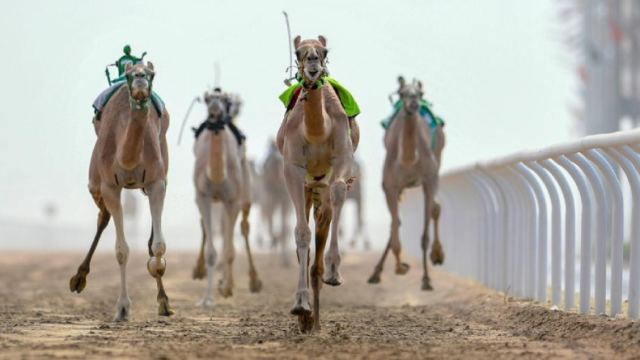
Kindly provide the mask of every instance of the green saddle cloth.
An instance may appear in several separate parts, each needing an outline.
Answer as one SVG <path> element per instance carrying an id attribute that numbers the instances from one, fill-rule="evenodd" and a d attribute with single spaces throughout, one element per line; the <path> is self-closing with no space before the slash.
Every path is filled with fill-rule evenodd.
<path id="1" fill-rule="evenodd" d="M 349 91 L 335 79 L 330 77 L 322 77 L 319 82 L 320 86 L 324 85 L 324 82 L 328 82 L 337 92 L 343 106 L 348 117 L 353 117 L 360 114 L 360 110 L 355 99 Z M 284 92 L 279 97 L 287 109 L 295 96 L 296 90 L 302 87 L 302 81 L 291 86 Z"/>
<path id="2" fill-rule="evenodd" d="M 429 124 L 432 131 L 432 136 L 431 149 L 434 150 L 436 143 L 436 133 L 434 130 L 439 126 L 443 127 L 445 123 L 444 123 L 443 119 L 435 115 L 431 109 L 432 104 L 426 100 L 422 99 L 421 104 L 420 113 L 422 118 Z M 403 102 L 400 98 L 394 105 L 393 113 L 389 117 L 382 120 L 381 123 L 382 127 L 386 130 L 388 130 L 393 120 L 397 114 L 403 107 Z"/>

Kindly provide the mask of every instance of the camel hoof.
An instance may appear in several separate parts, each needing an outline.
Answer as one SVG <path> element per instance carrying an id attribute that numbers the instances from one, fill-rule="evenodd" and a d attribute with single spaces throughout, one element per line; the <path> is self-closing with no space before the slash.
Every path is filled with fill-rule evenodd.
<path id="1" fill-rule="evenodd" d="M 335 264 L 331 264 L 331 269 L 323 278 L 323 282 L 328 285 L 333 286 L 338 286 L 342 284 L 343 283 L 343 279 L 340 273 Z"/>
<path id="2" fill-rule="evenodd" d="M 195 280 L 201 280 L 205 278 L 206 274 L 206 269 L 204 265 L 205 264 L 198 264 L 195 268 L 194 266 L 192 277 Z"/>
<path id="3" fill-rule="evenodd" d="M 196 305 L 197 306 L 201 306 L 205 307 L 210 306 L 214 306 L 215 304 L 214 300 L 210 297 L 205 297 L 199 301 Z"/>
<path id="4" fill-rule="evenodd" d="M 314 319 L 310 312 L 309 314 L 302 314 L 298 316 L 298 324 L 300 332 L 304 334 L 308 334 L 312 332 L 314 328 Z M 319 330 L 319 325 L 318 328 Z"/>
<path id="5" fill-rule="evenodd" d="M 397 275 L 404 275 L 409 271 L 410 267 L 411 266 L 407 263 L 402 263 L 396 266 L 396 271 L 395 271 Z"/>
<path id="6" fill-rule="evenodd" d="M 86 286 L 87 282 L 86 278 L 89 272 L 89 271 L 78 270 L 77 274 L 73 276 L 70 280 L 70 291 L 73 292 L 75 291 L 79 294 L 83 291 Z"/>
<path id="7" fill-rule="evenodd" d="M 380 273 L 376 271 L 368 280 L 368 283 L 371 284 L 379 284 L 381 281 Z"/>
<path id="8" fill-rule="evenodd" d="M 118 299 L 116 307 L 117 307 L 116 315 L 114 320 L 118 322 L 130 321 L 130 312 L 131 300 L 129 299 Z"/>
<path id="9" fill-rule="evenodd" d="M 431 260 L 434 266 L 435 265 L 442 265 L 444 262 L 444 253 L 442 249 L 442 246 L 438 244 L 439 245 L 434 244 L 431 254 Z"/>
<path id="10" fill-rule="evenodd" d="M 219 292 L 222 297 L 227 298 L 231 297 L 233 295 L 233 291 L 231 287 L 224 286 L 226 287 L 220 287 L 218 288 Z"/>
<path id="11" fill-rule="evenodd" d="M 308 290 L 303 290 L 300 292 L 296 293 L 296 300 L 292 309 L 291 310 L 291 314 L 293 315 L 304 316 L 302 315 L 308 316 L 312 313 L 311 306 L 309 299 L 310 295 Z"/>
<path id="12" fill-rule="evenodd" d="M 251 278 L 249 288 L 250 288 L 250 292 L 255 293 L 257 293 L 261 291 L 263 286 L 262 281 L 258 278 Z"/>
<path id="13" fill-rule="evenodd" d="M 117 322 L 128 322 L 130 319 L 130 312 L 123 308 L 124 309 L 119 309 L 117 312 L 114 320 Z"/>
<path id="14" fill-rule="evenodd" d="M 343 282 L 342 278 L 341 278 L 338 273 L 338 277 L 332 277 L 323 279 L 323 282 L 328 285 L 333 286 L 338 286 L 342 284 Z"/>
<path id="15" fill-rule="evenodd" d="M 175 314 L 175 312 L 170 305 L 169 302 L 168 298 L 164 299 L 160 299 L 159 302 L 158 315 L 163 316 L 171 316 Z"/>
<path id="16" fill-rule="evenodd" d="M 430 280 L 427 278 L 423 278 L 422 281 L 422 285 L 421 290 L 426 291 L 432 291 L 433 289 L 433 288 L 430 283 Z"/>

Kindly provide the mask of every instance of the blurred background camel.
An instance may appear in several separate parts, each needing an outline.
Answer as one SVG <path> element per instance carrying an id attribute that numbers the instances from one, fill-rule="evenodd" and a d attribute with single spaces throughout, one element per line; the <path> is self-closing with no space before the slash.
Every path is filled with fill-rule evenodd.
<path id="1" fill-rule="evenodd" d="M 289 223 L 292 212 L 292 205 L 287 190 L 283 173 L 284 160 L 277 147 L 276 142 L 272 140 L 269 147 L 267 156 L 263 164 L 261 174 L 256 174 L 259 195 L 260 217 L 261 226 L 266 225 L 271 242 L 270 247 L 275 250 L 279 250 L 282 258 L 283 266 L 290 267 L 290 257 L 288 243 L 288 238 L 290 230 Z M 275 223 L 278 219 L 280 223 L 277 229 Z M 264 231 L 261 231 L 261 238 Z M 263 242 L 260 237 L 259 242 Z"/>
<path id="2" fill-rule="evenodd" d="M 434 219 L 434 240 L 431 258 L 434 265 L 443 263 L 444 255 L 440 241 L 438 227 L 440 205 L 435 197 L 437 191 L 442 152 L 445 145 L 445 139 L 442 126 L 437 124 L 435 116 L 429 111 L 429 118 L 425 119 L 420 112 L 423 107 L 423 96 L 422 83 L 415 80 L 410 84 L 405 83 L 404 78 L 399 78 L 400 84 L 398 92 L 401 99 L 401 106 L 393 118 L 384 137 L 384 143 L 387 150 L 383 173 L 383 188 L 392 219 L 391 226 L 391 235 L 387 246 L 368 283 L 376 284 L 380 282 L 380 277 L 388 251 L 391 249 L 396 258 L 396 274 L 403 275 L 409 270 L 409 265 L 401 260 L 401 245 L 399 232 L 400 222 L 398 205 L 402 192 L 406 188 L 422 186 L 424 193 L 424 229 L 421 241 L 423 264 L 422 290 L 433 290 L 428 274 L 427 257 L 429 245 L 429 220 Z"/>
<path id="3" fill-rule="evenodd" d="M 231 97 L 219 91 L 204 94 L 204 100 L 208 108 L 208 118 L 197 131 L 194 151 L 196 158 L 194 173 L 194 182 L 196 189 L 196 202 L 200 212 L 203 231 L 203 242 L 207 243 L 201 250 L 199 264 L 206 263 L 207 283 L 205 294 L 199 304 L 204 306 L 213 305 L 213 281 L 215 264 L 217 255 L 213 242 L 213 218 L 212 208 L 213 202 L 219 202 L 223 205 L 221 230 L 224 234 L 222 268 L 222 279 L 218 290 L 222 296 L 227 297 L 233 295 L 233 262 L 236 254 L 233 241 L 235 225 L 240 212 L 242 210 L 241 231 L 245 241 L 250 267 L 250 290 L 255 293 L 261 290 L 262 284 L 255 269 L 249 243 L 249 223 L 248 218 L 251 206 L 251 191 L 249 167 L 246 157 L 246 149 L 243 135 L 234 132 L 229 115 L 239 113 L 239 105 L 234 109 Z"/>

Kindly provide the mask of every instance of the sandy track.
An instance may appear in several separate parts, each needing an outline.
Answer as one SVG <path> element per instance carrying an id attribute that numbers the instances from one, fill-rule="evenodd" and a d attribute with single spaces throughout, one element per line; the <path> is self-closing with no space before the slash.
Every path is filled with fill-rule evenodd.
<path id="1" fill-rule="evenodd" d="M 0 358 L 51 358 L 85 359 L 110 357 L 140 359 L 250 358 L 271 359 L 304 358 L 348 359 L 483 358 L 628 358 L 640 356 L 640 325 L 627 321 L 549 311 L 541 306 L 525 302 L 511 302 L 505 306 L 502 295 L 440 271 L 432 272 L 434 292 L 420 292 L 420 264 L 414 262 L 408 276 L 394 276 L 391 265 L 384 271 L 382 283 L 375 286 L 366 284 L 376 256 L 349 253 L 343 258 L 345 284 L 336 288 L 325 286 L 322 293 L 322 311 L 323 330 L 317 335 L 300 335 L 297 330 L 296 319 L 288 313 L 292 304 L 296 275 L 294 269 L 284 270 L 276 256 L 261 255 L 256 259 L 264 286 L 262 294 L 249 293 L 245 258 L 239 255 L 236 261 L 236 291 L 232 299 L 216 298 L 217 305 L 209 309 L 194 306 L 202 294 L 205 283 L 190 280 L 195 255 L 169 253 L 167 257 L 169 265 L 165 278 L 167 290 L 177 314 L 169 319 L 156 316 L 155 283 L 145 270 L 146 256 L 136 253 L 129 262 L 129 286 L 133 304 L 132 322 L 116 324 L 113 320 L 119 285 L 118 267 L 114 255 L 101 254 L 95 257 L 87 287 L 81 295 L 69 293 L 68 281 L 84 255 L 3 254 L 0 260 Z"/>

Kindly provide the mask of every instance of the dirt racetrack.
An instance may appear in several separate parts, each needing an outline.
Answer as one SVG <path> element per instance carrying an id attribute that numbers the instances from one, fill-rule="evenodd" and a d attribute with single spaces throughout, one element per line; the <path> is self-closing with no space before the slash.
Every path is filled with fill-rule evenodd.
<path id="1" fill-rule="evenodd" d="M 168 270 L 165 276 L 167 290 L 177 314 L 170 318 L 157 317 L 155 282 L 146 271 L 146 256 L 139 252 L 129 260 L 129 288 L 133 302 L 131 322 L 115 323 L 113 319 L 119 286 L 118 266 L 114 254 L 100 254 L 95 257 L 86 288 L 81 295 L 69 292 L 68 283 L 84 254 L 0 254 L 0 359 L 84 359 L 103 358 L 154 359 L 241 358 L 277 359 L 306 358 L 329 359 L 402 359 L 431 358 L 437 359 L 490 358 L 640 358 L 640 325 L 627 320 L 550 311 L 543 306 L 521 301 L 504 302 L 504 295 L 440 271 L 432 271 L 433 292 L 420 292 L 420 263 L 413 261 L 411 272 L 402 278 L 393 274 L 391 263 L 386 266 L 381 285 L 366 284 L 377 255 L 348 253 L 343 258 L 345 284 L 336 288 L 325 286 L 322 293 L 322 332 L 311 335 L 299 335 L 296 319 L 289 314 L 295 286 L 296 270 L 282 268 L 276 255 L 257 255 L 257 263 L 264 286 L 262 294 L 249 293 L 245 259 L 239 250 L 236 262 L 236 289 L 233 299 L 218 298 L 216 307 L 204 308 L 194 306 L 204 291 L 204 282 L 189 279 L 196 255 L 167 253 Z"/>

